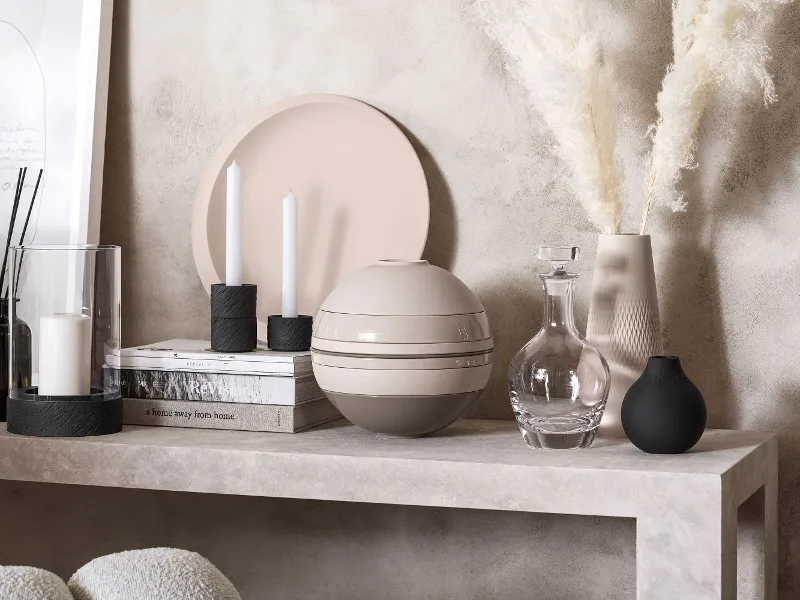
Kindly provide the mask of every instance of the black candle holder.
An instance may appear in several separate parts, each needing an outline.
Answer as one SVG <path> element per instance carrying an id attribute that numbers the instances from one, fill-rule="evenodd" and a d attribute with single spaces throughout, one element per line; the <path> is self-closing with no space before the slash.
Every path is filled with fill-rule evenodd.
<path id="1" fill-rule="evenodd" d="M 307 315 L 300 315 L 296 317 L 284 317 L 280 315 L 270 315 L 268 319 L 267 338 L 267 345 L 270 350 L 292 352 L 299 352 L 308 351 L 311 345 L 313 318 Z"/>
<path id="2" fill-rule="evenodd" d="M 221 352 L 247 352 L 255 350 L 257 346 L 257 320 L 256 316 L 257 296 L 257 286 L 253 284 L 244 284 L 240 286 L 229 286 L 220 283 L 211 285 L 211 332 L 210 339 L 212 351 Z"/>
<path id="3" fill-rule="evenodd" d="M 90 396 L 49 396 L 39 395 L 37 387 L 12 389 L 7 399 L 8 419 L 7 429 L 9 433 L 27 436 L 46 437 L 76 437 L 106 435 L 121 431 L 123 418 L 123 400 L 118 391 L 108 392 L 100 388 L 92 388 Z"/>

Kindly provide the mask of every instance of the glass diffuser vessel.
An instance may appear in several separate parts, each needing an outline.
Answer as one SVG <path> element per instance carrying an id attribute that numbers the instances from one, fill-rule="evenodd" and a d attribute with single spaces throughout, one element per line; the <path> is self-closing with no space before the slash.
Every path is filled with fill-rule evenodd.
<path id="1" fill-rule="evenodd" d="M 13 248 L 10 275 L 9 321 L 28 325 L 11 327 L 7 371 L 10 384 L 7 403 L 8 432 L 24 435 L 72 437 L 113 433 L 122 430 L 122 402 L 118 370 L 108 366 L 119 353 L 121 338 L 121 250 L 115 246 L 21 246 Z"/>
<path id="2" fill-rule="evenodd" d="M 513 410 L 524 440 L 530 447 L 564 449 L 587 447 L 593 442 L 602 417 L 609 391 L 610 377 L 608 365 L 600 353 L 588 343 L 576 328 L 573 311 L 573 284 L 578 275 L 566 271 L 566 264 L 579 258 L 579 248 L 572 246 L 540 246 L 537 253 L 537 259 L 551 262 L 552 271 L 540 275 L 545 291 L 543 322 L 541 329 L 514 357 L 508 370 L 508 387 Z"/>
<path id="3" fill-rule="evenodd" d="M 10 372 L 4 366 L 9 364 L 10 358 L 9 352 L 10 348 L 11 324 L 9 317 L 9 301 L 6 297 L 0 300 L 0 363 L 3 367 L 0 371 L 0 421 L 6 421 L 6 399 L 10 388 L 17 388 L 31 385 L 31 331 L 28 325 L 18 317 L 14 319 L 13 324 L 18 352 L 17 368 Z"/>

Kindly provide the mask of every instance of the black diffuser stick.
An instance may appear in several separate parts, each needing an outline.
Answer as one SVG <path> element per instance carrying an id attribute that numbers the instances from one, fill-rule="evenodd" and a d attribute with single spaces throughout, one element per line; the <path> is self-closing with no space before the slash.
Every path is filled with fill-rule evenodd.
<path id="1" fill-rule="evenodd" d="M 21 234 L 19 240 L 19 246 L 24 245 L 24 240 L 36 200 L 37 193 L 39 188 L 43 173 L 43 169 L 40 168 L 37 180 L 29 207 Z M 18 286 L 21 273 L 22 263 L 22 257 L 20 257 L 20 263 L 17 267 L 17 271 L 15 275 L 14 283 L 16 291 Z"/>
<path id="2" fill-rule="evenodd" d="M 0 272 L 0 290 L 2 290 L 4 285 L 8 256 L 17 213 L 25 178 L 27 171 L 27 166 L 19 171 L 17 185 L 9 224 L 2 268 Z"/>

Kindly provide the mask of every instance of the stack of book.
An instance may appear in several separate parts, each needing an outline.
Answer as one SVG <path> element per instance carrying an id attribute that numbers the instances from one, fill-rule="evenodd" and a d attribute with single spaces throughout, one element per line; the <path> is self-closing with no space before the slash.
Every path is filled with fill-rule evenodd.
<path id="1" fill-rule="evenodd" d="M 313 376 L 310 353 L 292 353 L 274 352 L 262 347 L 252 353 L 228 354 L 212 352 L 207 341 L 177 339 L 149 345 L 123 349 L 118 356 L 107 356 L 108 367 L 119 369 L 122 394 L 125 399 L 124 422 L 130 424 L 242 430 L 268 432 L 297 432 L 340 418 L 340 413 L 329 403 Z"/>

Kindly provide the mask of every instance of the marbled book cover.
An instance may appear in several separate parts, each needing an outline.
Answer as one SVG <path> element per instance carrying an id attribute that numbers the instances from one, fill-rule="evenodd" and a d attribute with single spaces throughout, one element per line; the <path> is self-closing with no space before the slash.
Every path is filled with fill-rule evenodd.
<path id="1" fill-rule="evenodd" d="M 290 406 L 322 398 L 324 394 L 311 375 L 303 378 L 194 372 L 119 369 L 122 395 L 128 398 L 181 400 L 185 401 L 260 404 L 285 405 Z"/>

